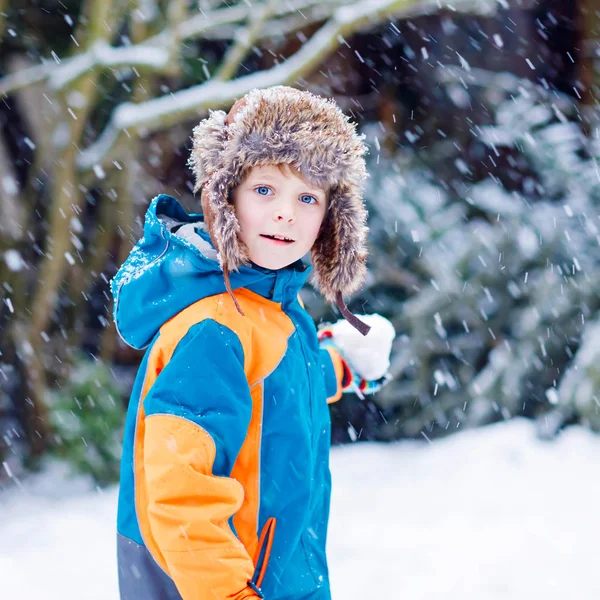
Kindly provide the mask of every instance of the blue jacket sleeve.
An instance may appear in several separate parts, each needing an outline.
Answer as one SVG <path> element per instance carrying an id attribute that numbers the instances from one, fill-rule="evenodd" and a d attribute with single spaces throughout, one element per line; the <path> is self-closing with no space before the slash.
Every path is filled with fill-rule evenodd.
<path id="1" fill-rule="evenodd" d="M 228 328 L 208 318 L 192 327 L 178 344 L 171 358 L 146 396 L 144 403 L 146 418 L 154 414 L 169 414 L 181 417 L 199 426 L 211 436 L 216 446 L 217 455 L 213 471 L 216 475 L 229 476 L 245 438 L 251 416 L 252 404 L 248 383 L 244 371 L 244 352 L 238 337 Z"/>

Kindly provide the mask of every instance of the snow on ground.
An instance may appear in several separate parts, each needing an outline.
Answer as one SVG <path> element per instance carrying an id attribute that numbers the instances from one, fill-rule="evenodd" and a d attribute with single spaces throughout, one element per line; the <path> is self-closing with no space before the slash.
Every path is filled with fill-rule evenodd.
<path id="1" fill-rule="evenodd" d="M 519 419 L 432 442 L 401 442 L 393 445 L 359 444 L 332 450 L 333 495 L 329 550 L 333 600 L 395 599 L 530 600 L 534 598 L 592 600 L 600 599 L 600 579 L 597 575 L 600 558 L 600 476 L 600 438 L 580 428 L 568 428 L 555 443 L 537 441 L 531 423 Z M 99 493 L 81 478 L 69 482 L 62 466 L 52 465 L 43 475 L 21 481 L 20 486 L 0 495 L 0 596 L 14 600 L 117 600 L 114 530 L 117 491 L 114 487 Z"/>

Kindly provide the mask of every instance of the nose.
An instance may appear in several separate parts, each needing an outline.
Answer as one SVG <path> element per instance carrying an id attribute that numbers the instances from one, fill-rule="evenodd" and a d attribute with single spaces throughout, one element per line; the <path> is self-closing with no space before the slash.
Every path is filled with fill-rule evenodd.
<path id="1" fill-rule="evenodd" d="M 293 223 L 295 220 L 295 202 L 285 199 L 284 199 L 278 203 L 273 213 L 273 220 L 276 222 L 282 222 Z"/>

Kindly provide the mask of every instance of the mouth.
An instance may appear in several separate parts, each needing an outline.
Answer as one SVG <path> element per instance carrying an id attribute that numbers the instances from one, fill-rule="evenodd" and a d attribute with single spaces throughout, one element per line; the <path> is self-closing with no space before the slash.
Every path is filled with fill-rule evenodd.
<path id="1" fill-rule="evenodd" d="M 292 239 L 282 235 L 275 234 L 271 235 L 265 234 L 261 234 L 261 237 L 268 239 L 276 243 L 281 244 L 289 244 L 294 243 L 295 240 Z"/>

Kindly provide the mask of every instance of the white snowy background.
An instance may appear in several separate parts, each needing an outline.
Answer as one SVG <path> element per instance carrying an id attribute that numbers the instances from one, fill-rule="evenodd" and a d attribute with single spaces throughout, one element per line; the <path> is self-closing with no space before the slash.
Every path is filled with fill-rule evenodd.
<path id="1" fill-rule="evenodd" d="M 600 520 L 599 516 L 600 480 L 600 438 L 580 427 L 566 428 L 554 442 L 539 442 L 529 421 L 518 419 L 476 430 L 466 431 L 443 440 L 387 444 L 364 443 L 332 449 L 333 497 L 328 548 L 334 600 L 392 599 L 429 600 L 439 599 L 586 600 L 600 599 Z M 12 600 L 114 600 L 118 598 L 115 551 L 116 486 L 99 492 L 83 478 L 70 479 L 64 468 L 54 462 L 41 474 L 15 483 L 14 488 L 0 495 L 0 579 L 4 598 Z"/>

